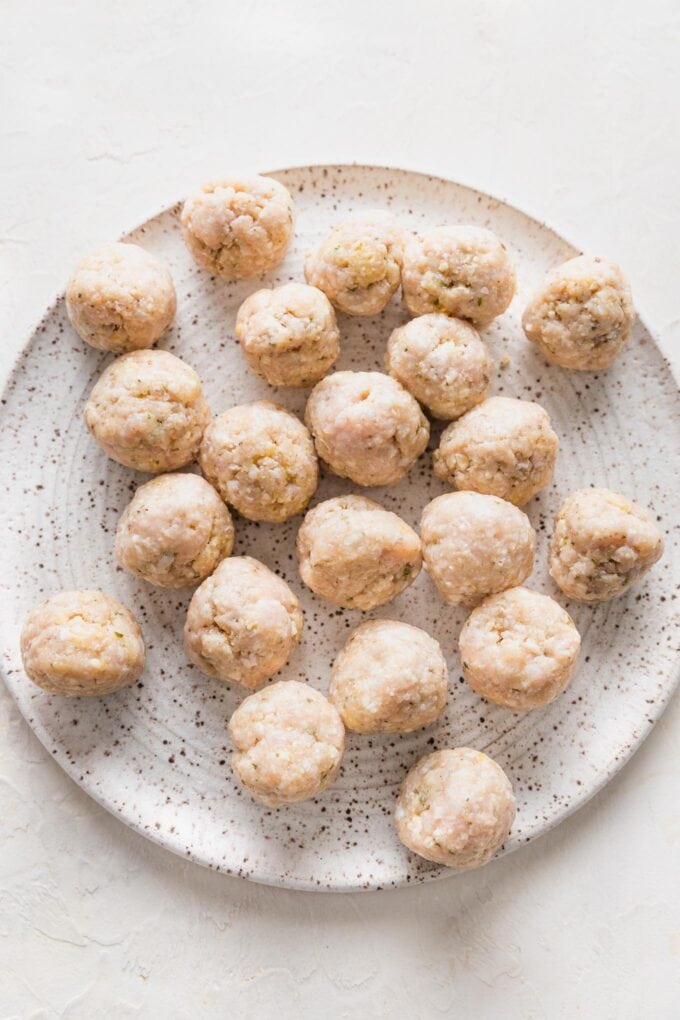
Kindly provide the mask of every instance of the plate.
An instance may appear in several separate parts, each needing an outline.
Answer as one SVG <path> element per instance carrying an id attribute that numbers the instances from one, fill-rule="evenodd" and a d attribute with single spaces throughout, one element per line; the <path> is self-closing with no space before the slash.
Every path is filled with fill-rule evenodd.
<path id="1" fill-rule="evenodd" d="M 664 709 L 677 680 L 672 640 L 672 544 L 667 534 L 667 552 L 640 587 L 608 605 L 594 608 L 567 603 L 551 584 L 546 567 L 547 540 L 558 504 L 572 489 L 595 483 L 619 490 L 651 507 L 665 532 L 672 523 L 672 498 L 677 490 L 678 398 L 671 372 L 641 321 L 624 356 L 607 373 L 578 375 L 548 365 L 524 338 L 518 321 L 528 293 L 546 270 L 577 252 L 549 228 L 508 205 L 449 181 L 400 170 L 357 166 L 312 166 L 275 172 L 297 201 L 297 231 L 293 249 L 279 269 L 260 280 L 230 284 L 196 269 L 182 243 L 177 204 L 126 235 L 170 265 L 178 295 L 177 323 L 161 344 L 199 370 L 214 413 L 244 401 L 270 397 L 301 416 L 306 393 L 267 387 L 246 367 L 233 333 L 235 310 L 256 287 L 302 279 L 302 258 L 336 220 L 361 208 L 389 207 L 411 230 L 453 221 L 489 226 L 505 241 L 518 271 L 518 292 L 509 311 L 484 332 L 496 365 L 493 393 L 536 400 L 546 407 L 562 443 L 553 485 L 526 508 L 540 539 L 531 586 L 558 597 L 573 616 L 584 639 L 580 670 L 566 693 L 547 708 L 520 715 L 484 702 L 463 684 L 455 645 L 465 614 L 442 604 L 425 573 L 395 602 L 370 615 L 336 609 L 307 592 L 297 574 L 293 549 L 299 518 L 278 526 L 237 520 L 236 553 L 254 555 L 285 577 L 302 601 L 306 620 L 302 644 L 278 678 L 304 680 L 326 691 L 332 661 L 350 629 L 367 617 L 390 617 L 419 625 L 440 640 L 451 672 L 447 713 L 437 725 L 413 734 L 368 737 L 350 734 L 342 777 L 320 799 L 276 811 L 258 807 L 235 785 L 225 724 L 243 694 L 204 677 L 187 663 L 180 635 L 191 592 L 167 592 L 136 581 L 116 568 L 112 543 L 118 516 L 143 478 L 106 458 L 81 423 L 84 400 L 111 356 L 87 348 L 68 325 L 62 295 L 47 312 L 11 373 L 0 411 L 0 456 L 6 479 L 0 558 L 3 595 L 0 615 L 5 679 L 25 718 L 57 763 L 96 800 L 140 833 L 178 854 L 219 871 L 292 888 L 338 890 L 374 889 L 420 882 L 452 873 L 409 854 L 398 841 L 390 822 L 398 784 L 417 758 L 437 748 L 467 744 L 489 753 L 507 770 L 516 791 L 519 813 L 503 854 L 541 835 L 592 796 L 629 758 Z M 99 586 L 137 612 L 148 646 L 147 668 L 140 684 L 108 698 L 71 700 L 47 695 L 27 681 L 21 669 L 18 647 L 21 623 L 28 609 L 55 591 Z M 339 318 L 343 345 L 339 368 L 381 369 L 388 335 L 408 317 L 396 300 L 378 318 Z M 402 484 L 368 493 L 415 525 L 426 502 L 443 491 L 425 454 Z M 341 479 L 325 475 L 314 500 L 359 490 Z"/>

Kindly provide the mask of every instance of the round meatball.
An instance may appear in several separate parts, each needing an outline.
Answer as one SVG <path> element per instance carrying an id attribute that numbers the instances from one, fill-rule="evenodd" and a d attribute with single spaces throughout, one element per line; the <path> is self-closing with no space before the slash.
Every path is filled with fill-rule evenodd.
<path id="1" fill-rule="evenodd" d="M 255 800 L 266 806 L 275 808 L 318 796 L 334 782 L 340 770 L 344 749 L 344 728 L 338 712 L 318 690 L 298 681 L 287 681 L 276 683 L 246 698 L 231 717 L 228 729 L 234 748 L 232 766 L 237 777 Z"/>
<path id="2" fill-rule="evenodd" d="M 437 751 L 421 759 L 408 773 L 400 790 L 395 815 L 395 822 L 398 836 L 408 849 L 430 861 L 455 868 L 475 868 L 486 864 L 507 838 L 515 817 L 515 801 L 511 783 L 499 765 L 482 752 L 464 747 Z"/>
<path id="3" fill-rule="evenodd" d="M 139 487 L 120 519 L 116 533 L 115 550 L 117 560 L 124 569 L 149 583 L 168 588 L 179 588 L 198 584 L 212 573 L 220 561 L 231 553 L 234 542 L 234 529 L 229 512 L 212 486 L 197 474 L 169 474 L 155 478 Z"/>
<path id="4" fill-rule="evenodd" d="M 485 326 L 508 308 L 515 291 L 515 274 L 504 245 L 490 230 L 472 226 L 452 226 L 436 228 L 410 239 L 405 246 L 402 279 L 404 300 L 412 315 L 437 312 L 469 320 L 478 327 Z"/>
<path id="5" fill-rule="evenodd" d="M 339 333 L 333 308 L 325 295 L 317 288 L 298 283 L 291 283 L 272 289 L 262 289 L 250 295 L 240 307 L 236 319 L 235 332 L 247 360 L 252 369 L 272 386 L 308 387 L 319 381 L 330 369 L 339 356 Z"/>
<path id="6" fill-rule="evenodd" d="M 367 611 L 391 601 L 415 580 L 421 568 L 422 561 L 420 541 L 415 531 L 396 515 L 366 497 L 350 495 L 326 500 L 307 513 L 298 534 L 297 547 L 300 574 L 305 584 L 318 595 L 341 607 Z"/>
<path id="7" fill-rule="evenodd" d="M 66 286 L 66 306 L 70 321 L 80 337 L 95 348 L 120 353 L 149 347 L 159 339 L 172 323 L 176 309 L 176 295 L 169 271 L 141 247 L 127 243 L 111 243 L 86 256 L 78 265 Z"/>
<path id="8" fill-rule="evenodd" d="M 485 398 L 491 381 L 492 364 L 485 345 L 474 328 L 461 320 L 442 314 L 433 313 L 420 316 L 393 331 L 388 343 L 386 357 L 386 370 L 396 379 L 435 417 L 443 419 L 456 419 Z"/>
<path id="9" fill-rule="evenodd" d="M 384 373 L 343 371 L 335 373 L 318 383 L 310 395 L 305 414 L 305 421 L 314 439 L 318 454 L 334 473 L 363 486 L 393 485 L 404 477 L 427 446 L 429 435 L 429 425 L 417 402 L 400 383 Z"/>
<path id="10" fill-rule="evenodd" d="M 305 264 L 305 275 L 308 282 L 323 291 L 337 308 L 350 315 L 376 315 L 384 309 L 400 285 L 403 256 L 404 234 L 396 219 L 389 213 L 381 211 L 371 211 L 357 215 L 334 227 L 318 248 L 308 254 Z"/>
<path id="11" fill-rule="evenodd" d="M 619 266 L 603 258 L 583 255 L 570 260 L 549 273 L 526 307 L 522 321 L 527 338 L 538 346 L 548 360 L 565 368 L 592 371 L 609 367 L 620 354 L 628 341 L 635 316 L 630 288 Z"/>
<path id="12" fill-rule="evenodd" d="M 221 681 L 239 684 L 248 689 L 258 688 L 286 664 L 299 641 L 303 623 L 303 616 L 297 599 L 287 584 L 259 561 L 247 556 L 224 558 L 212 575 L 205 580 L 195 592 L 190 603 L 184 631 L 184 644 L 190 659 L 202 672 Z"/>
<path id="13" fill-rule="evenodd" d="M 204 430 L 210 419 L 210 410 L 204 398 L 200 378 L 191 367 L 167 351 L 159 350 L 144 350 L 127 354 L 116 360 L 104 371 L 95 385 L 84 408 L 84 419 L 88 428 L 108 456 L 127 467 L 149 472 L 169 471 L 184 466 L 196 457 Z"/>
<path id="14" fill-rule="evenodd" d="M 552 429 L 548 413 L 535 402 L 502 397 L 493 397 L 486 400 L 447 427 L 442 434 L 440 444 L 433 456 L 435 474 L 443 481 L 458 489 L 496 495 L 517 505 L 523 505 L 551 482 L 560 441 Z"/>
<path id="15" fill-rule="evenodd" d="M 136 682 L 144 669 L 145 649 L 142 634 L 136 620 L 125 606 L 102 592 L 94 590 L 61 592 L 49 598 L 30 612 L 24 623 L 21 634 L 21 653 L 25 672 L 33 682 L 47 692 L 69 696 L 97 696 L 110 694 Z"/>
<path id="16" fill-rule="evenodd" d="M 549 550 L 549 570 L 556 583 L 568 597 L 584 603 L 602 603 L 622 594 L 640 579 L 662 555 L 664 546 L 663 536 L 647 512 L 622 495 L 602 488 L 578 490 L 567 497 L 558 512 Z"/>
<path id="17" fill-rule="evenodd" d="M 448 672 L 445 660 L 438 642 L 422 630 L 409 624 L 388 620 L 377 620 L 364 623 L 352 632 L 333 666 L 329 697 L 338 710 L 347 728 L 360 733 L 410 732 L 429 725 L 436 720 L 445 708 L 448 684 Z"/>
<path id="18" fill-rule="evenodd" d="M 267 401 L 260 401 L 231 408 L 216 417 L 206 429 L 200 449 L 200 464 L 204 474 L 224 499 L 248 519 L 280 523 L 303 511 L 316 489 L 318 481 L 318 464 L 311 437 L 301 421 L 283 408 Z"/>
<path id="19" fill-rule="evenodd" d="M 460 634 L 459 648 L 464 676 L 472 689 L 488 700 L 516 711 L 524 711 L 548 704 L 564 691 L 573 675 L 580 649 L 580 636 L 570 616 L 553 599 L 522 587 L 516 587 L 489 597 L 470 614 Z"/>
<path id="20" fill-rule="evenodd" d="M 198 265 L 209 272 L 233 280 L 261 275 L 276 266 L 282 261 L 293 235 L 294 211 L 292 198 L 284 186 L 269 176 L 232 177 L 208 181 L 185 202 L 181 217 L 184 239 L 191 254 Z"/>
<path id="21" fill-rule="evenodd" d="M 437 497 L 424 508 L 420 528 L 424 562 L 428 573 L 444 600 L 453 605 L 474 606 L 489 595 L 521 584 L 532 572 L 536 540 L 535 533 L 526 514 L 512 504 L 497 497 L 469 491 L 447 494 Z"/>

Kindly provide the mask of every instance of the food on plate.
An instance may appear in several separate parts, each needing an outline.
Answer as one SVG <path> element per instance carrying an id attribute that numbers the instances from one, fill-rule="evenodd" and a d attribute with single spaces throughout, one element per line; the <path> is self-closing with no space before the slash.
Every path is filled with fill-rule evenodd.
<path id="1" fill-rule="evenodd" d="M 202 672 L 216 679 L 252 689 L 259 687 L 285 665 L 299 641 L 303 624 L 303 616 L 297 599 L 287 584 L 262 563 L 248 556 L 225 558 L 194 593 L 189 606 L 184 632 L 184 644 L 190 659 Z"/>
<path id="2" fill-rule="evenodd" d="M 421 759 L 408 773 L 400 790 L 395 815 L 396 833 L 407 848 L 428 860 L 453 868 L 473 868 L 483 866 L 501 846 L 509 834 L 515 815 L 515 800 L 511 783 L 500 766 L 484 753 L 465 747 L 437 751 Z"/>
<path id="3" fill-rule="evenodd" d="M 47 599 L 28 614 L 21 632 L 21 654 L 26 675 L 37 685 L 49 693 L 71 696 L 97 696 L 111 694 L 138 681 L 144 668 L 145 650 L 142 634 L 136 619 L 126 607 L 100 590 L 63 591 Z"/>
<path id="4" fill-rule="evenodd" d="M 529 576 L 533 567 L 536 537 L 527 515 L 514 505 L 498 497 L 470 491 L 462 491 L 438 496 L 423 509 L 420 527 L 423 556 L 426 570 L 444 600 L 453 605 L 474 606 L 489 595 L 520 584 Z"/>
<path id="5" fill-rule="evenodd" d="M 415 580 L 421 568 L 422 559 L 420 541 L 415 531 L 396 515 L 372 500 L 355 494 L 329 499 L 319 504 L 307 513 L 298 534 L 297 547 L 300 574 L 305 584 L 318 595 L 341 607 L 367 611 L 391 601 Z"/>
<path id="6" fill-rule="evenodd" d="M 570 260 L 548 273 L 525 309 L 522 322 L 527 338 L 538 346 L 549 361 L 569 369 L 592 371 L 609 367 L 623 350 L 628 340 L 635 317 L 635 312 L 630 288 L 619 266 L 605 258 L 582 255 Z"/>
<path id="7" fill-rule="evenodd" d="M 202 472 L 224 499 L 247 519 L 280 523 L 303 511 L 316 489 L 318 481 L 318 462 L 310 435 L 300 420 L 280 406 L 268 401 L 259 401 L 233 407 L 215 417 L 205 430 L 199 456 Z"/>
<path id="8" fill-rule="evenodd" d="M 240 307 L 236 319 L 235 332 L 248 363 L 255 372 L 272 386 L 308 387 L 319 381 L 330 369 L 339 356 L 339 333 L 333 308 L 325 294 L 317 288 L 299 283 L 291 283 L 271 289 L 261 289 L 250 295 Z"/>
<path id="9" fill-rule="evenodd" d="M 524 711 L 548 704 L 564 691 L 574 672 L 580 649 L 580 635 L 569 614 L 551 598 L 522 587 L 515 587 L 489 597 L 473 610 L 462 629 L 459 640 L 459 650 L 465 679 L 476 692 L 488 700 L 517 711 Z"/>
<path id="10" fill-rule="evenodd" d="M 318 796 L 334 782 L 340 770 L 344 749 L 344 729 L 338 710 L 317 690 L 299 681 L 281 681 L 247 697 L 232 715 L 229 724 L 229 733 L 234 746 L 232 765 L 236 776 L 254 799 L 265 806 L 278 807 Z"/>
<path id="11" fill-rule="evenodd" d="M 556 583 L 569 598 L 588 603 L 601 603 L 621 595 L 642 578 L 663 553 L 664 543 L 662 534 L 648 513 L 621 494 L 603 488 L 581 489 L 569 495 L 558 511 L 549 550 L 549 571 Z"/>
<path id="12" fill-rule="evenodd" d="M 318 454 L 334 473 L 363 486 L 391 485 L 404 477 L 425 449 L 429 438 L 429 425 L 417 402 L 403 386 L 392 377 L 379 372 L 363 372 L 341 371 L 333 374 L 320 381 L 310 394 L 305 414 L 305 420 L 314 440 Z"/>

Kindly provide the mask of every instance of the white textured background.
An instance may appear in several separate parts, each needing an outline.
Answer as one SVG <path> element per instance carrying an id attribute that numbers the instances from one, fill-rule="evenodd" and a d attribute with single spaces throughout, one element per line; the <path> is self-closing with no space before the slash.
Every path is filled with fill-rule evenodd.
<path id="1" fill-rule="evenodd" d="M 0 8 L 0 365 L 3 374 L 51 295 L 63 286 L 72 261 L 88 248 L 123 231 L 222 168 L 264 169 L 309 162 L 375 162 L 441 173 L 508 199 L 588 248 L 622 261 L 644 313 L 677 366 L 680 335 L 677 239 L 680 214 L 678 115 L 680 16 L 677 0 L 630 2 L 489 0 L 392 2 L 357 0 L 47 2 L 2 0 Z M 680 1014 L 680 709 L 677 698 L 633 762 L 586 808 L 536 844 L 481 871 L 427 887 L 389 893 L 339 896 L 290 893 L 247 885 L 177 860 L 115 822 L 64 776 L 28 731 L 3 688 L 0 692 L 0 1018 L 186 1020 L 200 1018 L 471 1017 L 475 1019 L 675 1020 Z"/>

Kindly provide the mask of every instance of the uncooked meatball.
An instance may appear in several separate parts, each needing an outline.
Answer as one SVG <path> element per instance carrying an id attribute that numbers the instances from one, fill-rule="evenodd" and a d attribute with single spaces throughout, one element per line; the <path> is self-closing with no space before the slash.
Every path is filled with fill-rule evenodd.
<path id="1" fill-rule="evenodd" d="M 318 690 L 298 681 L 286 681 L 276 683 L 246 698 L 232 716 L 228 728 L 234 747 L 232 763 L 235 774 L 254 799 L 263 805 L 274 808 L 318 796 L 334 782 L 340 770 L 344 749 L 344 728 L 338 712 Z"/>
<path id="2" fill-rule="evenodd" d="M 445 709 L 449 674 L 439 643 L 424 631 L 408 624 L 389 620 L 377 620 L 364 623 L 352 632 L 333 666 L 329 697 L 338 710 L 347 728 L 360 733 L 409 732 L 430 725 Z"/>
<path id="3" fill-rule="evenodd" d="M 469 320 L 478 327 L 485 326 L 508 308 L 515 291 L 515 274 L 504 245 L 490 230 L 472 226 L 437 227 L 411 239 L 406 243 L 402 276 L 404 300 L 411 313 L 415 315 L 432 312 L 439 312 Z"/>
<path id="4" fill-rule="evenodd" d="M 330 369 L 339 356 L 339 333 L 333 308 L 325 295 L 318 288 L 298 283 L 291 283 L 272 289 L 262 289 L 250 295 L 240 307 L 236 319 L 235 332 L 248 363 L 255 372 L 273 386 L 308 387 L 319 381 Z"/>
<path id="5" fill-rule="evenodd" d="M 213 487 L 200 476 L 192 474 L 169 474 L 155 478 L 139 487 L 120 519 L 115 540 L 115 556 L 122 567 L 134 575 L 160 587 L 175 588 L 197 585 L 212 573 L 220 561 L 231 553 L 234 542 L 234 529 L 229 512 Z"/>
<path id="6" fill-rule="evenodd" d="M 394 484 L 405 476 L 426 447 L 429 439 L 429 425 L 417 402 L 400 383 L 384 373 L 343 371 L 335 373 L 318 383 L 310 395 L 305 414 L 305 421 L 314 439 L 318 454 L 334 473 L 363 486 L 378 486 Z"/>
<path id="7" fill-rule="evenodd" d="M 127 354 L 115 360 L 103 373 L 94 387 L 84 409 L 84 418 L 87 426 L 109 457 L 128 467 L 148 472 L 168 471 L 184 466 L 196 457 L 204 430 L 210 419 L 210 410 L 204 398 L 200 378 L 190 366 L 165 350 L 144 350 Z"/>
<path id="8" fill-rule="evenodd" d="M 286 664 L 299 641 L 304 619 L 297 599 L 287 584 L 259 561 L 247 556 L 225 558 L 210 577 L 201 584 L 192 597 L 184 630 L 184 644 L 191 661 L 204 673 L 221 681 L 235 683 L 250 689 L 258 688 Z"/>
<path id="9" fill-rule="evenodd" d="M 491 397 L 446 427 L 441 437 L 440 446 L 433 454 L 434 472 L 440 479 L 458 489 L 492 494 L 521 506 L 549 484 L 552 478 L 559 445 L 559 441 L 551 426 L 549 414 L 535 402 L 502 397 Z"/>
<path id="10" fill-rule="evenodd" d="M 620 354 L 628 341 L 635 316 L 630 288 L 619 266 L 603 258 L 583 255 L 570 260 L 549 273 L 526 307 L 522 321 L 527 338 L 538 346 L 549 361 L 566 368 L 591 371 L 609 367 Z"/>
<path id="11" fill-rule="evenodd" d="M 265 176 L 232 177 L 208 181 L 184 203 L 181 218 L 185 241 L 191 254 L 198 265 L 209 272 L 232 280 L 251 277 L 262 274 L 279 264 L 283 259 L 293 234 L 294 210 L 292 198 L 286 188 L 276 180 Z"/>
<path id="12" fill-rule="evenodd" d="M 308 283 L 322 290 L 337 308 L 350 315 L 376 315 L 384 309 L 400 285 L 403 256 L 404 234 L 396 219 L 389 213 L 382 211 L 368 211 L 335 226 L 317 249 L 307 255 L 305 266 L 305 275 Z"/>
<path id="13" fill-rule="evenodd" d="M 548 704 L 564 691 L 574 671 L 580 648 L 580 636 L 570 616 L 553 599 L 522 587 L 516 587 L 489 597 L 470 614 L 460 634 L 459 647 L 464 677 L 473 689 L 488 700 L 516 711 L 524 711 Z"/>
<path id="14" fill-rule="evenodd" d="M 318 595 L 341 607 L 367 611 L 391 601 L 416 579 L 422 564 L 420 541 L 417 534 L 399 517 L 372 500 L 359 496 L 349 495 L 326 500 L 308 512 L 298 533 L 297 546 L 300 574 L 305 584 Z"/>
<path id="15" fill-rule="evenodd" d="M 398 836 L 408 849 L 430 861 L 455 868 L 475 868 L 486 864 L 507 838 L 515 817 L 515 801 L 511 783 L 499 765 L 482 752 L 464 747 L 437 751 L 424 757 L 410 770 L 400 789 L 395 815 L 395 822 Z"/>
<path id="16" fill-rule="evenodd" d="M 556 583 L 569 598 L 588 603 L 600 603 L 621 595 L 640 579 L 662 555 L 664 546 L 663 536 L 647 512 L 622 495 L 603 488 L 578 490 L 566 498 L 557 515 L 549 553 L 549 570 Z"/>
<path id="17" fill-rule="evenodd" d="M 281 522 L 303 511 L 316 489 L 318 481 L 318 464 L 310 434 L 298 418 L 281 407 L 267 401 L 260 401 L 231 408 L 216 417 L 207 428 L 200 449 L 200 465 L 206 477 L 215 487 L 223 498 L 249 520 Z"/>
<path id="18" fill-rule="evenodd" d="M 70 321 L 80 337 L 95 348 L 120 353 L 149 347 L 159 339 L 173 321 L 176 309 L 176 296 L 170 272 L 140 246 L 124 243 L 111 243 L 86 256 L 78 265 L 66 286 L 66 306 Z"/>
<path id="19" fill-rule="evenodd" d="M 143 637 L 135 618 L 125 606 L 102 592 L 94 590 L 61 592 L 49 598 L 30 612 L 24 623 L 21 634 L 21 654 L 26 675 L 46 692 L 69 696 L 97 696 L 110 694 L 137 681 L 144 669 L 145 653 Z"/>
<path id="20" fill-rule="evenodd" d="M 495 496 L 466 491 L 438 496 L 423 509 L 420 528 L 424 562 L 427 572 L 444 600 L 453 605 L 474 606 L 489 595 L 520 584 L 529 576 L 533 567 L 535 547 L 535 533 L 526 514 L 512 504 Z"/>
<path id="21" fill-rule="evenodd" d="M 420 316 L 393 331 L 388 343 L 386 357 L 386 368 L 434 417 L 451 420 L 459 417 L 485 398 L 491 380 L 492 364 L 485 345 L 474 328 L 461 320 L 442 314 L 433 313 Z"/>

